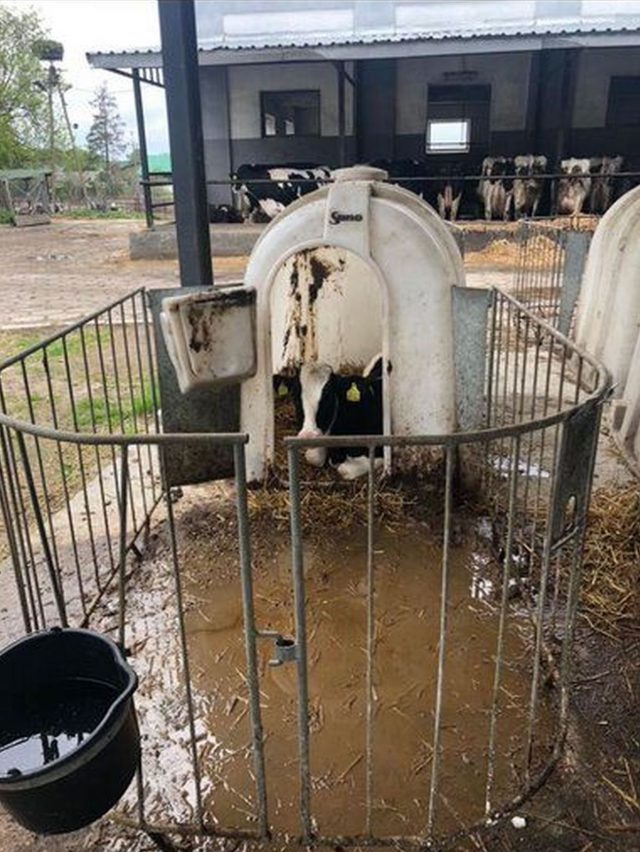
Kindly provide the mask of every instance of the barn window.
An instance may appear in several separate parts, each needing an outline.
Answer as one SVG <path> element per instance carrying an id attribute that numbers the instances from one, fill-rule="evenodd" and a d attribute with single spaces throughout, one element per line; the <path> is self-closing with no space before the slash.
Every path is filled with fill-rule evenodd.
<path id="1" fill-rule="evenodd" d="M 263 136 L 320 136 L 320 92 L 316 90 L 299 90 L 295 91 L 261 92 L 261 120 Z"/>
<path id="2" fill-rule="evenodd" d="M 491 87 L 484 85 L 454 83 L 456 84 L 430 85 L 428 89 L 427 120 L 425 146 L 426 152 L 430 154 L 445 153 L 467 153 L 474 149 L 481 149 L 488 145 Z"/>
<path id="3" fill-rule="evenodd" d="M 608 100 L 607 119 L 607 126 L 613 127 L 634 126 L 640 125 L 640 76 L 613 76 L 610 81 Z"/>
<path id="4" fill-rule="evenodd" d="M 446 120 L 431 119 L 427 124 L 427 140 L 426 149 L 428 153 L 444 153 L 465 152 L 469 151 L 470 133 L 470 119 Z"/>

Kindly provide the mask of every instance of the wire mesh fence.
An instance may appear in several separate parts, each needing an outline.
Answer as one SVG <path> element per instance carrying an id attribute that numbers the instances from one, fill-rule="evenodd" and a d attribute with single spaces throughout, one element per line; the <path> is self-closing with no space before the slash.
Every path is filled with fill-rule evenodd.
<path id="1" fill-rule="evenodd" d="M 518 257 L 513 290 L 517 299 L 539 316 L 549 321 L 564 334 L 570 333 L 591 237 L 597 223 L 596 217 L 584 216 L 551 221 L 521 220 L 517 231 Z"/>

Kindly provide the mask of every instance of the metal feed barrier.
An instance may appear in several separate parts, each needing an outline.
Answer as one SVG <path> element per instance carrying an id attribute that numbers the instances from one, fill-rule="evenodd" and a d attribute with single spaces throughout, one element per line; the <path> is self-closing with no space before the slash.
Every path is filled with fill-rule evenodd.
<path id="1" fill-rule="evenodd" d="M 138 291 L 0 365 L 1 436 L 0 501 L 22 625 L 9 613 L 6 617 L 7 634 L 61 625 L 88 625 L 113 634 L 125 647 L 132 634 L 128 614 L 143 568 L 149 531 L 161 529 L 167 536 L 181 670 L 174 692 L 181 697 L 182 722 L 169 713 L 167 725 L 180 725 L 189 759 L 189 810 L 183 817 L 154 807 L 153 777 L 145 767 L 149 754 L 147 705 L 138 705 L 144 752 L 132 801 L 115 818 L 141 829 L 170 849 L 168 835 L 199 835 L 323 845 L 373 845 L 442 848 L 512 812 L 543 784 L 560 756 L 567 726 L 572 638 L 578 603 L 582 551 L 601 409 L 610 385 L 606 371 L 556 330 L 500 290 L 491 290 L 484 371 L 484 428 L 473 432 L 407 437 L 375 436 L 286 440 L 292 564 L 294 637 L 282 639 L 258 623 L 244 447 L 248 437 L 240 434 L 160 434 L 150 319 L 143 291 Z M 366 544 L 363 567 L 366 607 L 364 702 L 363 825 L 357 832 L 323 831 L 316 819 L 318 784 L 314 772 L 310 718 L 309 606 L 302 509 L 305 495 L 315 487 L 301 475 L 301 455 L 308 447 L 365 446 L 369 461 L 366 487 L 352 496 L 366 502 Z M 185 563 L 181 562 L 173 494 L 162 487 L 163 457 L 185 440 L 202 445 L 232 447 L 235 471 L 235 506 L 246 664 L 241 674 L 246 687 L 253 790 L 244 790 L 249 825 L 228 825 L 216 815 L 215 796 L 209 797 L 203 752 L 199 687 L 194 686 L 183 590 Z M 421 484 L 429 517 L 436 522 L 441 550 L 435 666 L 424 670 L 424 680 L 433 684 L 433 703 L 426 707 L 420 736 L 431 750 L 420 799 L 420 824 L 412 831 L 390 835 L 377 832 L 377 694 L 383 674 L 375 669 L 378 648 L 377 517 L 384 484 L 377 473 L 375 450 L 382 446 L 400 468 L 406 454 L 424 454 Z M 481 769 L 483 779 L 475 818 L 443 827 L 442 769 L 448 753 L 443 720 L 449 694 L 447 656 L 451 642 L 451 570 L 462 489 L 493 518 L 498 557 L 494 609 L 496 636 Z M 266 760 L 259 642 L 275 640 L 278 659 L 296 667 L 298 814 L 297 838 L 279 828 L 270 791 L 274 778 Z M 511 592 L 514 564 L 526 554 L 530 581 L 523 598 L 532 628 L 526 654 L 526 718 L 516 760 L 520 770 L 506 788 L 497 784 L 504 677 L 512 663 L 506 637 L 513 618 Z M 539 736 L 538 721 L 543 700 L 553 720 L 549 737 Z M 542 696 L 543 684 L 555 684 L 552 700 Z M 133 666 L 145 651 L 131 647 Z M 162 712 L 163 703 L 154 698 L 154 713 Z"/>
<path id="2" fill-rule="evenodd" d="M 539 316 L 549 321 L 561 332 L 566 335 L 570 334 L 591 239 L 598 220 L 592 216 L 569 217 L 564 221 L 557 219 L 550 221 L 531 219 L 520 220 L 517 233 L 518 256 L 513 291 L 515 298 Z"/>

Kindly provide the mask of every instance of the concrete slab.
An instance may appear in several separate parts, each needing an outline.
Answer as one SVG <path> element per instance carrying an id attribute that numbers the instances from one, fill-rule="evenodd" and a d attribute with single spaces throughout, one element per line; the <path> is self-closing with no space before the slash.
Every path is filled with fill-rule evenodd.
<path id="1" fill-rule="evenodd" d="M 177 259 L 177 241 L 175 224 L 163 224 L 150 229 L 135 231 L 129 235 L 130 260 Z M 247 224 L 217 224 L 210 226 L 212 256 L 240 256 L 249 255 L 255 243 L 266 226 L 265 224 L 245 223 Z"/>

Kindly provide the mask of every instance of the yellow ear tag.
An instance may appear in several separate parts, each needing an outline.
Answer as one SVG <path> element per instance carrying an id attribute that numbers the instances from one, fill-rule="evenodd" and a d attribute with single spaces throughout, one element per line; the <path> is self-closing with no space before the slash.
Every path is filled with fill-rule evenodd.
<path id="1" fill-rule="evenodd" d="M 288 395 L 288 390 L 287 385 L 283 382 L 281 382 L 278 387 L 277 393 L 279 397 L 284 397 Z"/>
<path id="2" fill-rule="evenodd" d="M 355 382 L 351 384 L 346 394 L 346 399 L 350 402 L 357 403 L 361 401 L 361 393 L 357 386 Z"/>

